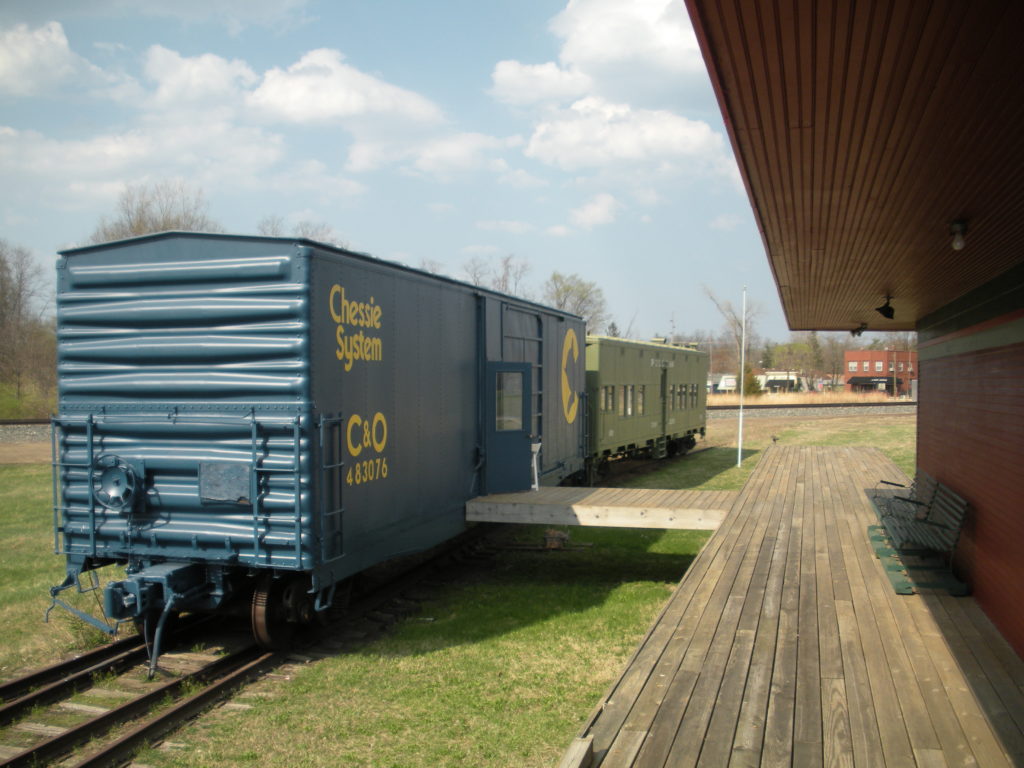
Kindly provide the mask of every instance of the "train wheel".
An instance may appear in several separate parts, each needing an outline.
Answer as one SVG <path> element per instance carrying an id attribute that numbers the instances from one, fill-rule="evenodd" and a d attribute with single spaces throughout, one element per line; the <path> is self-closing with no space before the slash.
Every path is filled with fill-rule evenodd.
<path id="1" fill-rule="evenodd" d="M 276 579 L 268 574 L 259 579 L 253 594 L 251 610 L 251 623 L 253 635 L 260 646 L 268 650 L 280 650 L 287 647 L 293 634 L 294 624 L 289 621 L 289 606 L 290 591 L 296 588 L 294 580 Z"/>

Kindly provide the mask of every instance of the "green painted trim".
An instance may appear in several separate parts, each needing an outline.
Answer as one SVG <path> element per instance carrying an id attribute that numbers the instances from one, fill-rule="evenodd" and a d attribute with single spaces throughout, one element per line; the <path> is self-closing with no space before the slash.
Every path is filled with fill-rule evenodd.
<path id="1" fill-rule="evenodd" d="M 921 344 L 996 318 L 1021 309 L 1024 305 L 1024 261 L 994 279 L 919 320 L 916 327 Z"/>
<path id="2" fill-rule="evenodd" d="M 972 334 L 957 337 L 945 342 L 936 343 L 930 346 L 919 346 L 918 353 L 919 363 L 942 358 L 977 352 L 1017 344 L 1024 343 L 1024 318 L 1021 318 Z"/>

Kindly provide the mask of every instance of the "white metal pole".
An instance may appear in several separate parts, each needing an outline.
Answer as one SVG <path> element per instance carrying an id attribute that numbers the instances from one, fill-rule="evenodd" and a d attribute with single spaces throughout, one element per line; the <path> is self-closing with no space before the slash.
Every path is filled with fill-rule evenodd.
<path id="1" fill-rule="evenodd" d="M 744 404 L 745 355 L 746 311 L 746 286 L 743 287 L 742 310 L 741 335 L 740 366 L 739 379 L 738 385 L 740 394 L 739 401 L 739 410 L 737 468 L 741 466 L 742 460 L 743 432 Z"/>

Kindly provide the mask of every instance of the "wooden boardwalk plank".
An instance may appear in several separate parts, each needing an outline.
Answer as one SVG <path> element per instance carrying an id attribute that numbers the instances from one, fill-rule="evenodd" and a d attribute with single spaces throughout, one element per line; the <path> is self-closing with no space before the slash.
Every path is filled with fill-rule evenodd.
<path id="1" fill-rule="evenodd" d="M 730 765 L 997 766 L 1024 765 L 1024 664 L 1008 647 L 971 599 L 932 595 L 896 596 L 865 534 L 875 518 L 863 490 L 902 474 L 875 448 L 774 447 L 767 450 L 742 491 L 732 497 L 730 512 L 702 550 L 627 665 L 579 735 L 593 740 L 593 765 L 614 768 Z M 696 501 L 679 493 L 642 496 L 639 503 Z M 699 500 L 714 505 L 722 500 L 708 494 Z"/>

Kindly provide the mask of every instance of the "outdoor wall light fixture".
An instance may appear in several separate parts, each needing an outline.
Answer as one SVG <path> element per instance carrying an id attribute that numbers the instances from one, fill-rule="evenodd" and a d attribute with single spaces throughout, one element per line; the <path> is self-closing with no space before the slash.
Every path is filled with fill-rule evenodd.
<path id="1" fill-rule="evenodd" d="M 956 219 L 950 223 L 950 233 L 953 237 L 952 242 L 952 246 L 953 250 L 958 251 L 962 250 L 965 245 L 965 236 L 967 229 L 967 221 L 963 219 Z"/>
<path id="2" fill-rule="evenodd" d="M 858 337 L 862 335 L 867 328 L 867 322 L 862 322 L 858 327 L 850 331 L 851 336 Z"/>
<path id="3" fill-rule="evenodd" d="M 894 309 L 890 303 L 892 297 L 886 294 L 885 304 L 875 308 L 875 311 L 882 315 L 885 319 L 893 319 L 894 315 Z"/>

